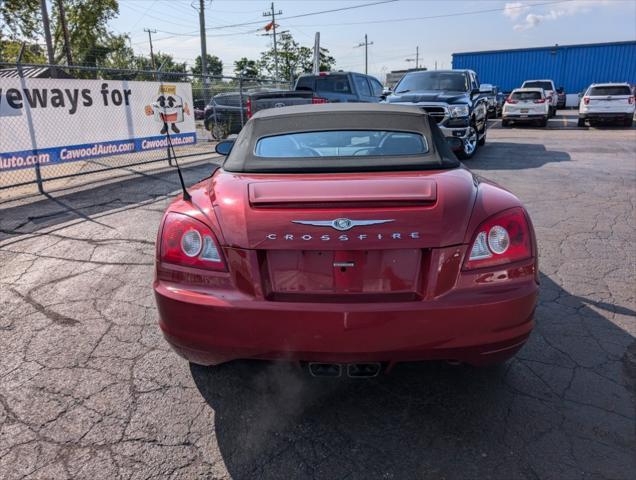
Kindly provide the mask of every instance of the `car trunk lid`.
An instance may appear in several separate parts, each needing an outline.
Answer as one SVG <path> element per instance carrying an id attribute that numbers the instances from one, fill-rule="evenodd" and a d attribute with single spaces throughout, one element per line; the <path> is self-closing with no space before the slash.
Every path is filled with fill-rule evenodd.
<path id="1" fill-rule="evenodd" d="M 329 297 L 331 301 L 359 296 L 367 301 L 415 299 L 420 293 L 431 249 L 462 243 L 476 193 L 476 187 L 471 174 L 462 168 L 436 172 L 412 172 L 369 174 L 318 174 L 309 178 L 296 175 L 237 175 L 224 172 L 214 178 L 212 194 L 214 209 L 228 247 L 258 250 L 260 272 L 270 296 L 283 300 L 311 296 Z"/>

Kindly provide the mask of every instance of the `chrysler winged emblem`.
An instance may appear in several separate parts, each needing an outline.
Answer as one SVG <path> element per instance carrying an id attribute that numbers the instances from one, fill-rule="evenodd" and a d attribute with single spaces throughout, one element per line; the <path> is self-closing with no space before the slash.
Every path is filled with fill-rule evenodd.
<path id="1" fill-rule="evenodd" d="M 389 223 L 394 221 L 394 219 L 372 220 L 353 220 L 346 218 L 339 218 L 332 220 L 293 220 L 292 223 L 315 226 L 326 227 L 331 227 L 339 231 L 346 231 L 357 226 L 365 226 Z"/>

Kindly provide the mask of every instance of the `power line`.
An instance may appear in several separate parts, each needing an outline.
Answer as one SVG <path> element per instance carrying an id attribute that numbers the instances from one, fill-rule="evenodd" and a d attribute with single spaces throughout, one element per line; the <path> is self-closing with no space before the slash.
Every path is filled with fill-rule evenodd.
<path id="1" fill-rule="evenodd" d="M 154 0 L 146 9 L 142 15 L 138 17 L 136 21 L 130 29 L 134 29 L 144 17 L 149 16 L 149 12 L 152 8 L 156 4 L 158 0 Z"/>
<path id="2" fill-rule="evenodd" d="M 285 20 L 330 13 L 338 12 L 383 4 L 395 2 L 399 0 L 382 0 L 382 1 L 357 5 L 313 12 L 289 16 L 281 17 L 278 20 Z M 205 30 L 216 30 L 250 25 L 261 24 L 263 21 L 253 21 L 251 22 L 246 22 L 235 24 L 209 27 Z M 195 32 L 182 33 L 159 30 L 163 33 L 179 36 L 192 36 L 199 33 Z"/>
<path id="3" fill-rule="evenodd" d="M 332 26 L 362 25 L 373 24 L 422 20 L 445 18 L 471 15 L 498 12 L 506 10 L 521 9 L 530 7 L 543 6 L 564 3 L 568 3 L 575 0 L 561 0 L 549 2 L 539 3 L 529 5 L 509 6 L 506 8 L 498 8 L 460 12 L 419 17 L 406 17 L 393 19 L 371 20 L 355 22 L 343 22 L 327 24 L 313 24 L 289 25 L 289 27 L 309 27 Z"/>

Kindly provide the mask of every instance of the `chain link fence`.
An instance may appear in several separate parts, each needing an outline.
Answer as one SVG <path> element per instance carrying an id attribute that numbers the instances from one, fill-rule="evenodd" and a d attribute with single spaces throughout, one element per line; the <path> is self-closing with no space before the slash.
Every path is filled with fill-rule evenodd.
<path id="1" fill-rule="evenodd" d="M 181 163 L 204 160 L 213 153 L 213 142 L 239 132 L 247 120 L 247 101 L 251 93 L 273 90 L 289 90 L 291 84 L 270 79 L 210 75 L 206 76 L 175 72 L 117 69 L 91 67 L 0 63 L 0 190 L 35 184 L 42 193 L 45 182 L 129 167 L 160 162 L 173 163 L 167 141 L 170 141 Z"/>

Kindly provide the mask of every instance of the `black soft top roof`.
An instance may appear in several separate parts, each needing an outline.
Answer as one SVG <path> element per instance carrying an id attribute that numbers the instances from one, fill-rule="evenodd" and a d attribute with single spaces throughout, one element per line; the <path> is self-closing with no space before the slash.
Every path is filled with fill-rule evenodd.
<path id="1" fill-rule="evenodd" d="M 344 104 L 314 104 L 260 110 L 243 128 L 223 166 L 225 170 L 234 172 L 269 173 L 309 173 L 316 172 L 417 170 L 439 168 L 451 168 L 459 166 L 459 162 L 450 150 L 436 124 L 416 106 L 385 104 L 346 103 Z M 383 130 L 421 133 L 427 140 L 430 150 L 424 154 L 392 156 L 315 157 L 305 158 L 263 158 L 254 155 L 256 143 L 261 138 L 289 133 L 325 131 L 337 131 L 339 130 Z"/>

